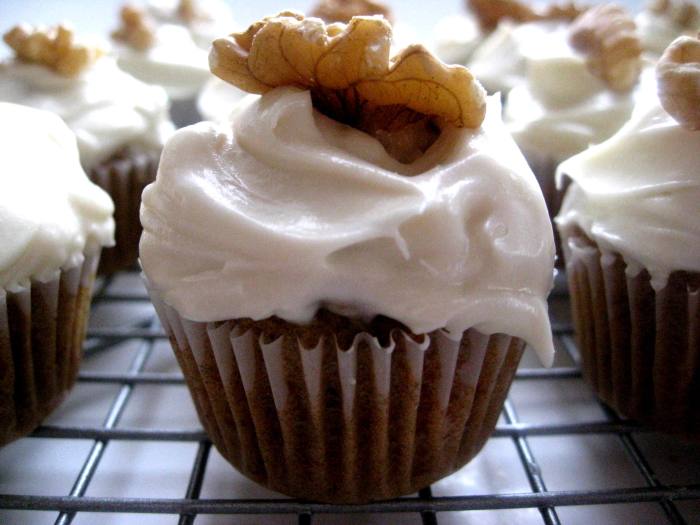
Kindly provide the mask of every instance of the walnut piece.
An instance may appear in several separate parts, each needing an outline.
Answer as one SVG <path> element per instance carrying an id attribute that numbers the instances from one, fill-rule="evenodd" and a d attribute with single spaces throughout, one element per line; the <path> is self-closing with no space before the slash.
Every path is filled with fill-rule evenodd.
<path id="1" fill-rule="evenodd" d="M 525 2 L 518 0 L 467 0 L 467 7 L 473 11 L 479 21 L 482 30 L 488 32 L 493 30 L 502 19 L 508 19 L 518 23 L 522 23 L 540 20 L 573 20 L 587 9 L 580 6 L 571 1 L 559 5 L 554 3 L 543 9 L 535 9 Z"/>
<path id="2" fill-rule="evenodd" d="M 641 52 L 642 48 L 633 18 L 625 9 L 614 4 L 603 4 L 591 8 L 575 20 L 571 26 L 569 36 L 570 43 L 577 50 L 587 55 L 588 69 L 596 76 L 602 79 L 612 90 L 622 92 L 630 90 L 637 82 L 642 68 Z"/>
<path id="3" fill-rule="evenodd" d="M 662 106 L 679 124 L 691 130 L 700 130 L 700 34 L 697 38 L 682 35 L 669 45 L 657 64 L 656 71 L 659 98 Z"/>
<path id="4" fill-rule="evenodd" d="M 328 23 L 338 22 L 347 23 L 355 16 L 360 16 L 383 15 L 390 23 L 394 21 L 391 10 L 386 4 L 373 0 L 322 0 L 311 10 L 311 16 L 318 17 Z"/>
<path id="5" fill-rule="evenodd" d="M 391 28 L 382 17 L 354 17 L 347 25 L 338 23 L 328 25 L 316 18 L 307 18 L 294 12 L 284 12 L 254 24 L 246 31 L 215 40 L 210 55 L 210 68 L 214 74 L 244 90 L 253 93 L 264 93 L 276 87 L 288 85 L 309 89 L 317 102 L 327 109 L 334 118 L 349 123 L 359 122 L 367 106 L 401 106 L 426 116 L 438 117 L 459 127 L 479 127 L 485 116 L 485 92 L 467 69 L 461 66 L 447 66 L 434 57 L 422 45 L 411 45 L 390 60 Z"/>
<path id="6" fill-rule="evenodd" d="M 176 9 L 176 13 L 179 18 L 189 24 L 197 20 L 206 20 L 210 18 L 206 12 L 199 6 L 196 0 L 180 0 Z"/>
<path id="7" fill-rule="evenodd" d="M 34 27 L 25 24 L 21 24 L 14 27 L 4 34 L 4 40 L 15 52 L 17 58 L 22 61 L 44 65 L 62 76 L 72 77 L 78 75 L 102 55 L 103 51 L 95 47 L 90 47 L 76 43 L 71 29 L 63 25 L 48 28 Z"/>
<path id="8" fill-rule="evenodd" d="M 143 51 L 147 50 L 153 45 L 154 39 L 154 30 L 144 10 L 135 6 L 127 4 L 122 7 L 120 11 L 121 27 L 111 33 L 112 38 L 125 43 L 136 50 Z"/>
<path id="9" fill-rule="evenodd" d="M 700 24 L 700 11 L 692 0 L 653 0 L 648 6 L 648 10 L 659 16 L 666 16 L 678 26 L 688 30 L 696 30 Z"/>

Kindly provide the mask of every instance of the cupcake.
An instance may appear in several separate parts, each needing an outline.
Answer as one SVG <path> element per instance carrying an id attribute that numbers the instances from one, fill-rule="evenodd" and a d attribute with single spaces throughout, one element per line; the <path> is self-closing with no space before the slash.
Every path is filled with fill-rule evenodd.
<path id="1" fill-rule="evenodd" d="M 656 61 L 670 43 L 678 36 L 696 34 L 700 27 L 700 12 L 696 0 L 651 0 L 646 6 L 635 18 L 644 51 Z"/>
<path id="2" fill-rule="evenodd" d="M 100 273 L 109 273 L 132 266 L 136 263 L 141 228 L 138 216 L 141 192 L 146 185 L 154 179 L 160 152 L 165 139 L 174 130 L 167 113 L 167 98 L 162 89 L 146 85 L 120 70 L 112 59 L 102 55 L 98 49 L 81 44 L 75 40 L 71 30 L 63 26 L 48 29 L 19 25 L 7 32 L 4 39 L 15 52 L 15 58 L 0 63 L 0 100 L 25 105 L 52 112 L 61 117 L 76 135 L 81 163 L 91 180 L 110 194 L 116 205 L 116 246 L 103 251 Z"/>
<path id="3" fill-rule="evenodd" d="M 545 299 L 551 286 L 554 250 L 551 227 L 537 182 L 501 121 L 499 99 L 486 99 L 483 89 L 463 66 L 445 67 L 420 45 L 412 46 L 390 59 L 391 28 L 382 17 L 354 17 L 349 24 L 325 25 L 321 20 L 287 12 L 254 24 L 246 32 L 215 40 L 211 55 L 212 72 L 259 97 L 245 97 L 228 122 L 204 122 L 178 131 L 166 146 L 156 181 L 145 190 L 141 214 L 144 230 L 139 253 L 149 291 L 182 369 L 204 427 L 223 456 L 248 477 L 284 494 L 327 502 L 361 502 L 407 495 L 458 469 L 479 451 L 494 428 L 526 341 L 550 364 L 554 353 Z M 266 63 L 253 59 L 263 53 Z"/>
<path id="4" fill-rule="evenodd" d="M 654 426 L 658 430 L 700 436 L 700 245 L 700 174 L 697 169 L 700 143 L 700 40 L 683 36 L 670 45 L 657 67 L 658 97 L 641 100 L 629 122 L 610 139 L 562 163 L 557 174 L 572 179 L 556 221 L 563 240 L 575 325 L 583 362 L 584 375 L 601 399 L 622 415 Z"/>
<path id="5" fill-rule="evenodd" d="M 0 446 L 31 432 L 58 405 L 75 382 L 87 323 L 92 286 L 102 246 L 113 245 L 114 226 L 112 201 L 105 192 L 89 181 L 81 167 L 75 137 L 64 123 L 51 113 L 9 103 L 0 103 L 0 161 L 4 166 L 0 174 L 0 332 Z"/>
<path id="6" fill-rule="evenodd" d="M 119 67 L 146 83 L 164 87 L 171 100 L 171 112 L 173 120 L 178 126 L 190 124 L 201 120 L 196 107 L 197 95 L 211 76 L 208 66 L 207 53 L 213 39 L 220 34 L 229 32 L 235 27 L 230 10 L 223 1 L 162 0 L 149 2 L 144 8 L 129 4 L 124 5 L 120 12 L 121 25 L 112 33 Z"/>
<path id="7" fill-rule="evenodd" d="M 449 64 L 467 64 L 474 51 L 484 37 L 475 18 L 469 14 L 459 14 L 445 17 L 440 19 L 433 30 L 435 54 L 443 61 Z"/>
<path id="8" fill-rule="evenodd" d="M 527 68 L 526 82 L 508 92 L 504 115 L 506 124 L 534 172 L 543 190 L 551 217 L 557 214 L 561 201 L 561 193 L 555 189 L 554 176 L 557 165 L 564 160 L 613 135 L 630 118 L 636 99 L 644 90 L 638 87 L 642 66 L 640 42 L 632 18 L 624 9 L 611 4 L 603 4 L 590 9 L 569 25 L 560 27 L 546 36 L 521 48 Z"/>
<path id="9" fill-rule="evenodd" d="M 473 73 L 490 93 L 500 92 L 504 96 L 512 89 L 525 81 L 527 67 L 522 51 L 524 46 L 543 46 L 550 34 L 564 30 L 568 27 L 573 19 L 580 15 L 583 9 L 571 3 L 561 5 L 553 4 L 539 10 L 517 0 L 469 0 L 469 6 L 477 19 L 485 36 L 473 52 L 467 64 Z"/>

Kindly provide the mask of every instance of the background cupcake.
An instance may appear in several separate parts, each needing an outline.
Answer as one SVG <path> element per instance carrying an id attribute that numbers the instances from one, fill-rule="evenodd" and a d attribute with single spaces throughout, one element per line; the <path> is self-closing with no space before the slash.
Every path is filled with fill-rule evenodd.
<path id="1" fill-rule="evenodd" d="M 527 68 L 526 82 L 508 92 L 504 120 L 535 174 L 542 188 L 551 216 L 557 214 L 562 194 L 555 189 L 554 176 L 557 165 L 564 160 L 613 135 L 630 117 L 637 97 L 644 96 L 645 90 L 638 85 L 642 67 L 641 46 L 632 18 L 624 9 L 611 4 L 605 4 L 590 9 L 571 24 L 559 27 L 546 36 L 521 48 Z"/>
<path id="2" fill-rule="evenodd" d="M 112 33 L 119 67 L 147 83 L 163 87 L 172 101 L 171 111 L 174 122 L 179 126 L 187 125 L 201 120 L 196 105 L 196 99 L 200 91 L 211 76 L 208 66 L 207 53 L 213 39 L 218 35 L 227 34 L 235 29 L 230 9 L 224 2 L 187 0 L 164 0 L 148 2 L 144 7 L 127 4 L 120 10 L 120 26 Z"/>
<path id="3" fill-rule="evenodd" d="M 0 446 L 30 432 L 59 404 L 76 379 L 87 321 L 92 286 L 102 246 L 113 245 L 114 226 L 112 202 L 107 194 L 89 181 L 80 165 L 75 137 L 61 120 L 53 114 L 13 104 L 0 103 L 0 244 L 0 395 Z"/>
<path id="4" fill-rule="evenodd" d="M 652 0 L 646 3 L 645 9 L 638 14 L 635 18 L 644 51 L 649 54 L 655 62 L 666 48 L 675 38 L 684 34 L 693 36 L 700 28 L 700 8 L 695 0 Z"/>
<path id="5" fill-rule="evenodd" d="M 697 162 L 700 143 L 700 40 L 683 36 L 669 47 L 657 68 L 659 86 L 658 97 L 641 100 L 631 119 L 614 137 L 564 162 L 559 169 L 561 176 L 573 179 L 557 221 L 563 240 L 574 317 L 585 376 L 599 396 L 621 414 L 655 426 L 660 430 L 700 435 L 700 303 L 700 175 Z"/>
<path id="6" fill-rule="evenodd" d="M 165 139 L 173 130 L 167 111 L 167 98 L 162 89 L 146 85 L 120 70 L 111 58 L 102 55 L 99 50 L 76 42 L 71 30 L 63 26 L 47 29 L 20 25 L 5 33 L 5 40 L 15 52 L 15 57 L 0 64 L 0 100 L 26 105 L 53 112 L 62 118 L 76 135 L 82 166 L 92 180 L 108 192 L 116 204 L 116 246 L 104 251 L 100 271 L 108 273 L 135 264 L 141 227 L 138 218 L 141 191 L 155 176 L 159 154 Z"/>
<path id="7" fill-rule="evenodd" d="M 263 95 L 244 99 L 228 123 L 201 123 L 178 131 L 165 148 L 157 180 L 143 194 L 141 260 L 152 298 L 184 372 L 202 423 L 223 456 L 250 478 L 284 493 L 315 500 L 357 502 L 409 494 L 460 467 L 478 452 L 495 425 L 526 340 L 538 350 L 545 364 L 551 362 L 553 351 L 545 298 L 552 283 L 553 244 L 550 224 L 537 183 L 502 123 L 498 99 L 486 100 L 482 89 L 464 67 L 447 68 L 420 46 L 411 46 L 390 62 L 390 26 L 381 18 L 357 17 L 346 26 L 327 26 L 315 18 L 286 14 L 264 19 L 244 33 L 214 41 L 212 71 L 244 88 Z M 266 64 L 247 59 L 265 52 Z M 324 57 L 316 64 L 304 62 L 309 56 Z M 297 72 L 314 68 L 311 79 Z"/>

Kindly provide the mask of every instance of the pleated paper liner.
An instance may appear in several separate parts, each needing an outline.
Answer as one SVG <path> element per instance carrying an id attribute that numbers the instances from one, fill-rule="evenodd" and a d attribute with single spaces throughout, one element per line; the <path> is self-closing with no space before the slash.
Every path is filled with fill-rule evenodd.
<path id="1" fill-rule="evenodd" d="M 139 213 L 142 193 L 145 187 L 155 180 L 160 153 L 147 153 L 134 151 L 127 148 L 89 171 L 90 179 L 108 193 L 114 202 L 115 208 L 115 246 L 103 249 L 98 274 L 106 275 L 135 266 L 138 256 L 138 246 L 142 230 Z"/>
<path id="2" fill-rule="evenodd" d="M 486 336 L 472 329 L 465 332 L 460 342 L 451 340 L 443 330 L 416 337 L 391 320 L 378 338 L 366 333 L 343 334 L 342 324 L 354 321 L 335 315 L 328 330 L 312 328 L 306 331 L 280 320 L 235 320 L 213 323 L 193 322 L 182 318 L 151 289 L 151 296 L 182 368 L 202 424 L 221 454 L 246 476 L 274 490 L 300 498 L 319 501 L 355 503 L 392 498 L 414 492 L 460 468 L 479 452 L 494 428 L 523 351 L 523 341 L 504 335 Z"/>
<path id="3" fill-rule="evenodd" d="M 99 258 L 98 254 L 84 256 L 82 264 L 58 272 L 55 278 L 45 282 L 33 281 L 25 288 L 14 290 L 0 289 L 0 446 L 31 432 L 63 399 L 76 380 L 88 318 L 92 286 Z"/>
<path id="4" fill-rule="evenodd" d="M 601 399 L 621 415 L 652 426 L 661 431 L 683 434 L 695 438 L 700 438 L 700 273 L 672 272 L 665 288 L 654 291 L 647 270 L 628 276 L 627 266 L 620 254 L 602 254 L 594 242 L 579 230 L 565 235 L 567 268 L 576 332 L 582 357 L 584 375 Z"/>

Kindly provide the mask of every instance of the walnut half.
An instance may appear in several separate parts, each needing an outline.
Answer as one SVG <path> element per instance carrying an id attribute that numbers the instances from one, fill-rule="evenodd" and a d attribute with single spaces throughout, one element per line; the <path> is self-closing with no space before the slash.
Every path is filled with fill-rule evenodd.
<path id="1" fill-rule="evenodd" d="M 132 5 L 127 4 L 122 7 L 120 11 L 121 26 L 116 30 L 111 33 L 112 38 L 125 43 L 136 50 L 144 51 L 152 46 L 154 41 L 154 30 L 144 10 Z"/>
<path id="2" fill-rule="evenodd" d="M 485 31 L 492 31 L 502 19 L 508 19 L 518 23 L 522 23 L 540 20 L 573 20 L 587 9 L 571 1 L 560 4 L 553 4 L 543 9 L 535 9 L 525 2 L 518 0 L 467 0 L 468 7 L 473 11 L 479 21 L 481 28 Z"/>
<path id="3" fill-rule="evenodd" d="M 215 40 L 210 55 L 210 68 L 214 74 L 248 92 L 263 93 L 280 86 L 294 86 L 310 90 L 315 107 L 330 117 L 379 137 L 381 129 L 404 141 L 408 136 L 433 134 L 432 144 L 435 127 L 447 123 L 460 127 L 478 128 L 485 117 L 486 100 L 484 90 L 467 69 L 461 66 L 447 66 L 431 55 L 422 45 L 412 45 L 390 59 L 391 28 L 383 17 L 353 17 L 347 25 L 339 23 L 327 25 L 318 18 L 307 18 L 294 12 L 285 12 L 255 23 L 246 31 Z M 410 125 L 415 133 L 399 134 L 400 128 Z M 400 160 L 410 162 L 411 155 L 402 155 Z M 417 125 L 420 120 L 430 121 L 430 125 Z"/>
<path id="4" fill-rule="evenodd" d="M 691 130 L 700 130 L 700 34 L 697 38 L 682 35 L 669 45 L 657 64 L 656 71 L 659 98 L 663 108 L 681 125 Z"/>
<path id="5" fill-rule="evenodd" d="M 633 18 L 625 9 L 614 4 L 603 4 L 591 8 L 575 20 L 571 26 L 569 37 L 571 45 L 577 50 L 587 55 L 588 67 L 593 74 L 603 80 L 612 90 L 622 92 L 630 90 L 638 81 L 642 66 L 641 54 L 642 48 Z"/>
<path id="6" fill-rule="evenodd" d="M 25 24 L 21 24 L 14 27 L 4 34 L 4 40 L 15 52 L 17 58 L 22 61 L 44 65 L 62 76 L 72 77 L 78 75 L 102 55 L 103 51 L 95 47 L 90 47 L 76 43 L 71 29 L 63 25 L 47 28 L 33 27 Z"/>

